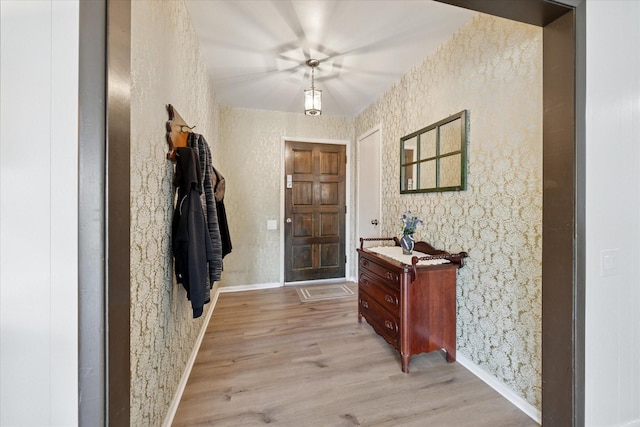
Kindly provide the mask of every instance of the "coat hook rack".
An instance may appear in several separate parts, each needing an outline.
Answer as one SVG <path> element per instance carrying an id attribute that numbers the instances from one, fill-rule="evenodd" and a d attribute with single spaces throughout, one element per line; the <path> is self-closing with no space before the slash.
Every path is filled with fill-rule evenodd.
<path id="1" fill-rule="evenodd" d="M 180 147 L 187 147 L 188 134 L 196 127 L 194 126 L 189 126 L 171 104 L 166 104 L 169 119 L 166 123 L 166 137 L 169 147 L 169 151 L 167 154 L 167 158 L 173 161 L 175 161 L 177 154 L 176 149 Z"/>

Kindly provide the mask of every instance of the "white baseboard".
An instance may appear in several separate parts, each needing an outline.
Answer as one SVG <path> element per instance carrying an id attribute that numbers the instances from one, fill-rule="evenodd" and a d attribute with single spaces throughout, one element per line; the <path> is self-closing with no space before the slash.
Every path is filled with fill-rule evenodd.
<path id="1" fill-rule="evenodd" d="M 220 288 L 214 288 L 214 289 L 206 316 L 189 358 L 186 365 L 180 381 L 162 425 L 164 427 L 170 427 L 172 424 L 177 410 L 183 394 L 193 366 L 194 364 L 207 328 L 215 307 L 220 292 Z"/>
<path id="2" fill-rule="evenodd" d="M 224 286 L 219 288 L 219 292 L 233 292 L 253 290 L 269 289 L 274 288 L 282 287 L 282 284 L 278 282 L 271 283 L 267 283 L 246 285 L 235 285 L 237 286 L 232 285 Z"/>
<path id="3" fill-rule="evenodd" d="M 640 419 L 637 419 L 637 420 L 629 422 L 624 424 L 623 427 L 640 427 Z"/>
<path id="4" fill-rule="evenodd" d="M 499 393 L 505 398 L 512 403 L 536 422 L 541 425 L 541 411 L 532 405 L 500 381 L 469 359 L 459 353 L 456 356 L 456 361 L 459 363 Z"/>

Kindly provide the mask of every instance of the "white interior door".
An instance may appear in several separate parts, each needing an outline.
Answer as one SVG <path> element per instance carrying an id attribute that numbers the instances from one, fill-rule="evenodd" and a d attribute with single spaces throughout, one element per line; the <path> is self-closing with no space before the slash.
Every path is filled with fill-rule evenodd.
<path id="1" fill-rule="evenodd" d="M 358 233 L 357 240 L 359 246 L 359 237 L 380 237 L 381 219 L 381 185 L 380 181 L 381 173 L 381 165 L 380 161 L 381 155 L 381 146 L 380 127 L 379 125 L 358 137 L 358 157 L 357 161 L 358 181 L 357 191 L 358 209 Z"/>

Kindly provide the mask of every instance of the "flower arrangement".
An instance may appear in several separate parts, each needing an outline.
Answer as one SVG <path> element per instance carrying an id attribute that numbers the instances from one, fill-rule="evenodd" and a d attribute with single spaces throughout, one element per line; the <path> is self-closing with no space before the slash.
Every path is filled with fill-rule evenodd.
<path id="1" fill-rule="evenodd" d="M 411 211 L 409 210 L 400 217 L 400 219 L 402 222 L 402 231 L 403 235 L 413 235 L 416 229 L 419 224 L 424 224 L 424 222 L 416 216 L 412 215 Z"/>

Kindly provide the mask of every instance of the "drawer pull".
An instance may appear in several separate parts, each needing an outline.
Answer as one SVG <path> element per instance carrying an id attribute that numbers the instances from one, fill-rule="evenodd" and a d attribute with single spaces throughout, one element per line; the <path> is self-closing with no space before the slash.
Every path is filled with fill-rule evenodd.
<path id="1" fill-rule="evenodd" d="M 368 309 L 369 307 L 368 302 L 366 301 L 362 301 L 362 305 L 363 307 Z"/>
<path id="2" fill-rule="evenodd" d="M 396 331 L 395 325 L 395 323 L 389 320 L 385 319 L 385 327 L 388 329 Z"/>
<path id="3" fill-rule="evenodd" d="M 366 260 L 362 260 L 361 263 L 361 265 L 365 267 L 369 265 L 369 262 Z"/>
<path id="4" fill-rule="evenodd" d="M 389 280 L 393 280 L 393 274 L 390 272 L 386 272 L 385 277 Z"/>
<path id="5" fill-rule="evenodd" d="M 397 299 L 392 296 L 387 294 L 386 296 L 385 294 L 385 301 L 389 303 L 397 305 Z"/>
<path id="6" fill-rule="evenodd" d="M 367 287 L 371 286 L 370 285 L 367 279 L 362 279 L 361 282 L 363 286 Z"/>

